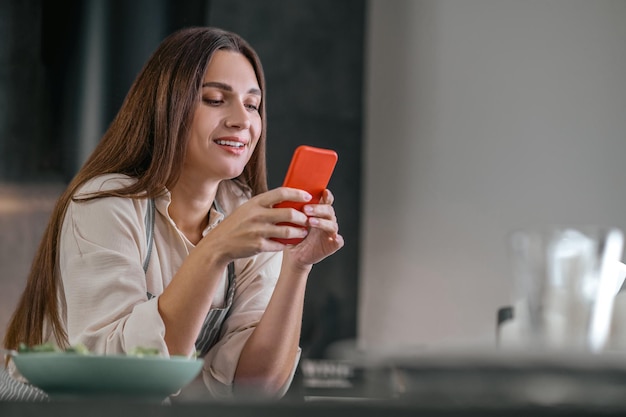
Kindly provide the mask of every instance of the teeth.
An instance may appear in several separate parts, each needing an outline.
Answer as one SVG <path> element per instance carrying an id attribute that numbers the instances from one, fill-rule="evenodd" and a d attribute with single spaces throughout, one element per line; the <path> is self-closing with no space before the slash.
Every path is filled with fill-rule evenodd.
<path id="1" fill-rule="evenodd" d="M 220 145 L 222 145 L 234 147 L 243 147 L 244 145 L 242 143 L 233 141 L 221 140 L 217 140 L 216 143 Z"/>

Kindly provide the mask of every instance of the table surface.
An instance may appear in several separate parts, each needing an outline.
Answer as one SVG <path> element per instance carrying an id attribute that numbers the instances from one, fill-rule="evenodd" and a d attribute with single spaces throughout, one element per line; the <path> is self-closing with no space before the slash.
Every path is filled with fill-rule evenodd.
<path id="1" fill-rule="evenodd" d="M 0 402 L 0 416 L 7 417 L 42 416 L 51 417 L 134 417 L 139 416 L 170 417 L 191 417 L 213 415 L 222 417 L 263 416 L 279 417 L 286 416 L 344 417 L 348 415 L 357 415 L 361 417 L 378 416 L 392 417 L 411 416 L 479 416 L 483 417 L 500 416 L 569 416 L 624 415 L 625 410 L 608 407 L 540 407 L 534 406 L 512 407 L 457 407 L 444 404 L 437 407 L 423 406 L 418 403 L 401 401 L 360 401 L 356 400 L 300 402 L 295 401 L 249 402 L 228 403 L 220 402 L 207 402 L 163 405 L 129 401 L 99 401 L 83 401 L 36 403 Z"/>
<path id="2" fill-rule="evenodd" d="M 139 415 L 185 417 L 206 416 L 209 412 L 221 417 L 238 416 L 320 416 L 329 417 L 350 415 L 395 417 L 408 415 L 415 416 L 558 416 L 626 415 L 626 356 L 606 357 L 560 357 L 498 356 L 482 354 L 478 356 L 456 355 L 441 355 L 414 357 L 408 359 L 396 358 L 391 363 L 363 366 L 337 361 L 303 361 L 290 390 L 282 400 L 256 400 L 216 401 L 209 398 L 200 378 L 167 403 L 125 398 L 86 398 L 55 400 L 43 402 L 0 402 L 0 417 L 28 416 L 65 417 L 135 417 Z"/>

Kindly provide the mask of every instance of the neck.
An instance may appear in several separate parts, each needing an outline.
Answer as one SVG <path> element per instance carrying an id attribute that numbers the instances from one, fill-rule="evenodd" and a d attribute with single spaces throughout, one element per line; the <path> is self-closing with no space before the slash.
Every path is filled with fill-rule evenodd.
<path id="1" fill-rule="evenodd" d="M 193 244 L 197 244 L 202 237 L 202 233 L 208 223 L 208 213 L 214 201 L 219 183 L 218 182 L 191 186 L 187 183 L 183 182 L 179 182 L 171 191 L 171 202 L 168 210 L 170 216 L 176 225 Z"/>

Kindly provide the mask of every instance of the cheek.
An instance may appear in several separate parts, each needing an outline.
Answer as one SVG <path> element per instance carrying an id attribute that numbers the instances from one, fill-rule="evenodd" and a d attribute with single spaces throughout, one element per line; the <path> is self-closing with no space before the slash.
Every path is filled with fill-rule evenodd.
<path id="1" fill-rule="evenodd" d="M 200 136 L 204 136 L 211 131 L 214 127 L 213 120 L 209 117 L 203 116 L 205 117 L 199 117 L 195 118 L 193 125 L 193 130 L 196 134 Z"/>
<path id="2" fill-rule="evenodd" d="M 253 138 L 255 142 L 257 142 L 260 136 L 262 129 L 262 122 L 260 116 L 259 116 L 252 121 L 252 125 L 251 132 L 253 134 Z"/>
<path id="3" fill-rule="evenodd" d="M 213 130 L 218 122 L 219 115 L 206 106 L 198 106 L 194 112 L 194 116 L 192 122 L 192 130 L 197 134 L 201 135 L 205 135 L 209 132 Z"/>

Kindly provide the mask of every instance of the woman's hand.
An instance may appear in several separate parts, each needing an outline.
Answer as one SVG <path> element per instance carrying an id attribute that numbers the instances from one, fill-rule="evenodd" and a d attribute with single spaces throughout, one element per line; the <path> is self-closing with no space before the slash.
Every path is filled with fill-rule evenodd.
<path id="1" fill-rule="evenodd" d="M 334 197 L 330 190 L 325 190 L 319 204 L 312 204 L 304 206 L 305 214 L 309 217 L 307 221 L 307 225 L 310 229 L 308 235 L 300 244 L 287 248 L 285 254 L 291 261 L 295 262 L 297 267 L 303 268 L 307 268 L 333 254 L 344 246 L 344 239 L 339 233 L 339 228 L 335 212 L 333 207 Z"/>
<path id="2" fill-rule="evenodd" d="M 240 206 L 229 215 L 203 238 L 195 248 L 218 257 L 225 264 L 232 260 L 252 256 L 262 252 L 274 252 L 282 250 L 287 246 L 272 239 L 277 237 L 286 238 L 304 238 L 307 234 L 307 215 L 295 209 L 277 209 L 272 207 L 276 204 L 283 201 L 306 202 L 310 201 L 311 195 L 304 191 L 292 188 L 280 187 L 255 196 Z M 316 208 L 314 215 L 325 221 L 322 226 L 323 230 L 328 230 L 333 228 L 331 219 L 335 217 L 332 208 L 326 203 L 324 209 Z M 286 222 L 302 226 L 305 228 L 277 225 Z"/>

